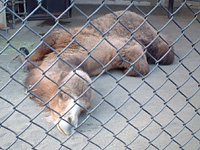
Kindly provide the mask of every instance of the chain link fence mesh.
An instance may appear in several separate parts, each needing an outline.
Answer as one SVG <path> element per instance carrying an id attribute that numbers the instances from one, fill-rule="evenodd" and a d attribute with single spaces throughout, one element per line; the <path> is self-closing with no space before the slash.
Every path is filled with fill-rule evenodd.
<path id="1" fill-rule="evenodd" d="M 13 15 L 18 21 L 14 29 L 11 29 L 8 34 L 0 30 L 0 128 L 0 149 L 107 149 L 200 149 L 200 116 L 199 112 L 200 104 L 200 83 L 200 32 L 199 7 L 194 9 L 187 1 L 183 1 L 173 12 L 169 12 L 162 0 L 157 2 L 150 10 L 145 7 L 139 7 L 135 1 L 129 1 L 127 6 L 109 6 L 106 1 L 102 0 L 101 4 L 92 7 L 85 5 L 77 5 L 75 0 L 71 2 L 69 7 L 58 16 L 56 16 L 42 6 L 42 1 L 38 1 L 38 4 L 33 11 L 24 17 L 20 16 L 8 6 L 9 0 L 0 0 L 3 6 L 0 10 L 0 14 L 4 11 Z M 94 96 L 91 109 L 80 116 L 79 123 L 73 134 L 67 136 L 59 132 L 54 124 L 49 122 L 45 118 L 48 113 L 44 111 L 45 107 L 39 107 L 33 101 L 29 99 L 29 93 L 24 93 L 24 88 L 28 88 L 23 84 L 28 73 L 23 70 L 26 63 L 20 62 L 20 47 L 26 47 L 33 54 L 44 41 L 45 37 L 56 28 L 62 28 L 67 31 L 76 26 L 82 26 L 83 30 L 88 24 L 92 24 L 92 20 L 107 13 L 113 13 L 117 8 L 126 11 L 130 10 L 136 12 L 145 18 L 145 22 L 148 22 L 153 28 L 157 30 L 158 34 L 163 33 L 169 36 L 172 41 L 172 45 L 175 50 L 175 61 L 172 65 L 166 66 L 155 64 L 150 65 L 150 71 L 148 75 L 137 77 L 130 77 L 125 75 L 119 70 L 107 71 L 105 66 L 101 67 L 105 69 L 98 76 L 92 77 L 92 84 L 94 88 Z M 38 10 L 42 10 L 52 20 L 42 21 L 30 21 L 29 18 L 33 16 Z M 72 15 L 71 22 L 63 16 L 72 9 L 75 15 Z M 30 61 L 28 56 L 25 61 Z"/>

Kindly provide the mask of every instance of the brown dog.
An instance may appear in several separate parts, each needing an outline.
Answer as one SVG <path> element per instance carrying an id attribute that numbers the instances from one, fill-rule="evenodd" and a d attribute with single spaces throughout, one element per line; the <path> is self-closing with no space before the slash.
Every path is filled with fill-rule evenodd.
<path id="1" fill-rule="evenodd" d="M 93 93 L 91 83 L 92 82 L 89 76 L 97 75 L 106 70 L 117 69 L 123 69 L 126 74 L 132 76 L 142 76 L 148 74 L 149 70 L 148 63 L 170 64 L 173 63 L 174 57 L 172 47 L 170 47 L 170 41 L 163 35 L 158 36 L 156 30 L 140 16 L 133 12 L 128 11 L 122 14 L 124 12 L 120 11 L 113 14 L 108 14 L 93 21 L 84 28 L 78 27 L 69 31 L 62 29 L 55 30 L 48 35 L 44 40 L 44 43 L 29 57 L 28 64 L 30 71 L 25 83 L 29 89 L 32 98 L 39 101 L 43 105 L 47 106 L 51 111 L 52 117 L 60 130 L 67 134 L 70 134 L 73 128 L 76 128 L 78 121 L 78 115 L 83 111 L 89 108 Z M 34 66 L 40 66 L 38 68 Z"/>

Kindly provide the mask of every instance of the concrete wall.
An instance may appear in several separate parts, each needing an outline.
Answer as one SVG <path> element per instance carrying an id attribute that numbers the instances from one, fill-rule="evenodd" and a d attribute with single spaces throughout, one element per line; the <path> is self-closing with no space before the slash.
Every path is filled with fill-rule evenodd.
<path id="1" fill-rule="evenodd" d="M 155 6 L 157 4 L 158 0 L 135 0 L 135 2 L 134 3 L 139 6 Z M 130 0 L 107 0 L 106 3 L 106 4 L 117 5 L 126 5 L 130 4 Z M 96 1 L 92 0 L 76 0 L 75 3 L 80 4 L 101 4 L 102 2 L 102 0 L 94 0 Z M 182 0 L 175 0 L 175 7 L 181 4 Z M 162 4 L 166 6 L 168 6 L 168 0 L 162 0 Z"/>
<path id="2" fill-rule="evenodd" d="M 6 17 L 5 10 L 2 11 L 2 10 L 4 6 L 2 2 L 0 2 L 0 28 L 2 28 L 6 27 Z"/>
<path id="3" fill-rule="evenodd" d="M 135 4 L 138 6 L 155 6 L 159 0 L 135 0 L 134 3 Z M 106 4 L 113 5 L 128 5 L 130 4 L 130 0 L 106 0 Z M 75 3 L 78 4 L 91 4 L 95 5 L 103 3 L 102 2 L 102 0 L 75 0 Z M 189 5 L 193 8 L 195 8 L 200 9 L 200 0 L 188 0 L 187 3 Z M 174 7 L 179 7 L 183 2 L 183 0 L 174 0 Z M 169 2 L 169 0 L 161 0 L 161 3 L 165 6 L 167 7 Z"/>

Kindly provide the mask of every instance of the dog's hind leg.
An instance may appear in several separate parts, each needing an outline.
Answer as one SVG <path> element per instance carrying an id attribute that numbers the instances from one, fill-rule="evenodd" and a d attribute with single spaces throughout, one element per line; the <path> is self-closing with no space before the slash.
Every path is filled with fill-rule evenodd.
<path id="1" fill-rule="evenodd" d="M 174 59 L 174 52 L 173 47 L 170 47 L 171 41 L 166 37 L 168 36 L 163 35 L 161 36 L 165 39 L 164 40 L 159 37 L 147 48 L 148 52 L 147 57 L 147 59 L 150 64 L 157 63 L 161 64 L 162 65 L 168 65 L 173 63 Z"/>
<path id="2" fill-rule="evenodd" d="M 140 44 L 136 43 L 132 46 L 128 46 L 121 50 L 120 51 L 120 56 L 122 60 L 122 62 L 119 66 L 124 69 L 124 73 L 125 73 L 129 76 L 138 76 L 138 75 L 142 76 L 148 74 L 149 70 L 149 66 L 147 60 L 146 55 L 143 50 L 143 48 Z"/>

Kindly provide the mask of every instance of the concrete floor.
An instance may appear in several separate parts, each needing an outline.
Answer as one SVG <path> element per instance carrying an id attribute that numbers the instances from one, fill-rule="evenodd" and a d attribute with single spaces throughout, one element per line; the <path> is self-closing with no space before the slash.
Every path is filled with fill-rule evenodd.
<path id="1" fill-rule="evenodd" d="M 11 48 L 7 49 L 0 57 L 0 120 L 1 124 L 0 129 L 0 148 L 5 149 L 11 146 L 10 149 L 29 149 L 33 148 L 46 150 L 65 149 L 67 148 L 76 150 L 83 149 L 91 150 L 96 149 L 120 150 L 125 149 L 132 149 L 136 150 L 145 149 L 161 149 L 174 150 L 182 148 L 187 150 L 194 149 L 200 149 L 199 138 L 200 140 L 200 118 L 199 113 L 200 103 L 199 99 L 200 95 L 200 44 L 199 40 L 200 36 L 200 24 L 196 21 L 193 22 L 194 17 L 188 9 L 184 14 L 178 13 L 174 18 L 181 28 L 185 28 L 184 32 L 173 22 L 169 23 L 162 32 L 168 35 L 174 42 L 174 48 L 177 55 L 174 64 L 167 66 L 162 66 L 150 65 L 152 72 L 147 78 L 143 79 L 139 77 L 123 77 L 122 71 L 111 71 L 112 76 L 108 74 L 104 74 L 98 78 L 93 76 L 94 84 L 96 90 L 90 114 L 82 114 L 79 121 L 80 126 L 77 129 L 77 133 L 69 137 L 61 134 L 53 124 L 46 121 L 45 114 L 40 107 L 26 97 L 22 84 L 27 74 L 20 69 L 21 63 L 19 57 L 15 58 L 15 51 Z M 19 33 L 13 37 L 11 36 L 21 27 L 21 23 L 17 24 L 16 29 L 11 29 L 8 34 L 2 32 L 7 38 L 11 38 L 10 44 L 17 48 L 24 46 L 30 49 L 34 49 L 40 41 L 37 35 L 30 31 L 29 27 L 38 33 L 42 35 L 48 31 L 54 25 L 49 21 L 29 21 L 25 27 L 21 29 Z M 147 18 L 160 30 L 169 20 L 164 12 L 159 14 L 154 13 Z M 85 24 L 87 19 L 75 11 L 70 23 L 64 19 L 62 21 L 63 26 L 67 28 Z M 89 10 L 83 6 L 84 12 L 90 13 L 97 8 L 92 6 Z M 7 42 L 1 36 L 1 49 L 6 46 Z M 93 18 L 108 12 L 101 9 Z M 115 9 L 124 9 L 124 7 L 115 7 Z M 190 22 L 190 26 L 186 28 Z"/>

